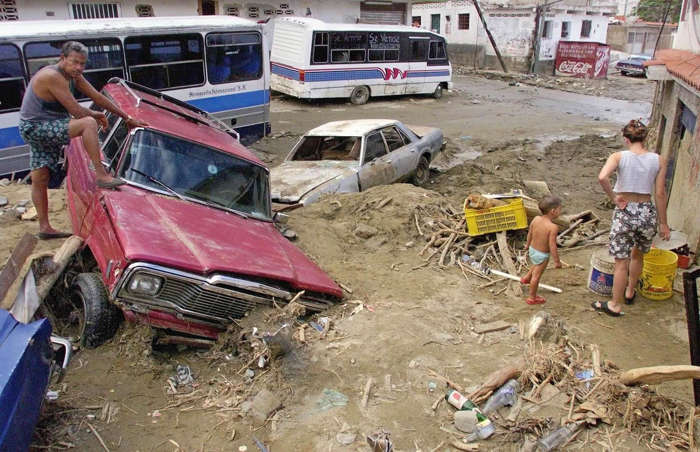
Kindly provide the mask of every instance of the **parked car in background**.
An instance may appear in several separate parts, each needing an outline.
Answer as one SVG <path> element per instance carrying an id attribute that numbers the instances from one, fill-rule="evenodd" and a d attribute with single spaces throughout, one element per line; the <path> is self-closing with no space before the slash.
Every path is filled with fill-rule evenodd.
<path id="1" fill-rule="evenodd" d="M 67 199 L 74 233 L 85 240 L 86 247 L 78 260 L 81 264 L 72 284 L 71 301 L 82 313 L 81 342 L 87 346 L 96 346 L 113 336 L 123 313 L 128 319 L 146 323 L 158 329 L 171 342 L 201 344 L 203 339 L 213 339 L 235 319 L 257 306 L 289 302 L 300 290 L 305 292 L 298 301 L 312 311 L 321 310 L 342 299 L 342 290 L 333 280 L 279 233 L 275 226 L 270 204 L 269 171 L 255 155 L 238 142 L 236 133 L 200 109 L 151 89 L 113 78 L 103 89 L 103 93 L 130 115 L 150 125 L 131 129 L 119 118 L 107 113 L 109 127 L 99 133 L 103 163 L 114 176 L 123 178 L 127 184 L 114 191 L 98 189 L 82 140 L 74 138 L 65 151 L 68 162 Z"/>
<path id="2" fill-rule="evenodd" d="M 271 170 L 272 200 L 276 203 L 291 205 L 302 205 L 314 202 L 324 193 L 338 193 L 363 191 L 373 186 L 409 180 L 418 185 L 424 184 L 429 180 L 429 164 L 444 147 L 443 134 L 440 129 L 429 127 L 407 126 L 396 120 L 380 119 L 365 119 L 329 122 L 306 133 L 294 147 L 282 164 Z"/>
<path id="3" fill-rule="evenodd" d="M 72 350 L 70 342 L 66 339 L 51 335 L 52 327 L 47 319 L 40 319 L 28 324 L 19 323 L 7 310 L 0 309 L 0 451 L 22 451 L 29 450 L 34 429 L 39 417 L 50 381 L 59 382 L 61 373 L 68 365 Z"/>
<path id="4" fill-rule="evenodd" d="M 628 58 L 624 59 L 617 62 L 615 67 L 620 71 L 622 75 L 646 75 L 646 69 L 644 65 L 644 62 L 648 61 L 652 58 L 650 56 L 640 55 L 632 55 Z"/>

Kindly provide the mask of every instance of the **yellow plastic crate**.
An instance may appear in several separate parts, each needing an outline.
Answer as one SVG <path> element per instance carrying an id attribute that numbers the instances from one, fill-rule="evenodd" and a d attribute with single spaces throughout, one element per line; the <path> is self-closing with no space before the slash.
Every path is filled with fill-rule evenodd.
<path id="1" fill-rule="evenodd" d="M 466 199 L 464 209 L 468 233 L 472 236 L 476 236 L 494 232 L 527 228 L 527 215 L 521 198 L 515 198 L 511 199 L 503 199 L 510 204 L 504 206 L 500 206 L 481 210 L 471 209 L 466 207 Z"/>

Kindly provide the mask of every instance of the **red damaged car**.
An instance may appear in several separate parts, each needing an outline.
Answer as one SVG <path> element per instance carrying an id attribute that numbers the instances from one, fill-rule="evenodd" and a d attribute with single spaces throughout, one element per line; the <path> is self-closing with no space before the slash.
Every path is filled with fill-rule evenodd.
<path id="1" fill-rule="evenodd" d="M 109 128 L 100 132 L 103 164 L 114 174 L 128 182 L 118 190 L 103 190 L 96 187 L 94 170 L 79 138 L 72 140 L 66 151 L 68 167 L 66 187 L 73 232 L 85 240 L 85 248 L 77 259 L 80 271 L 73 279 L 70 299 L 82 311 L 80 341 L 87 347 L 97 346 L 114 335 L 123 314 L 129 319 L 148 323 L 176 341 L 200 343 L 202 338 L 213 339 L 232 321 L 256 306 L 287 302 L 300 291 L 305 291 L 299 301 L 312 310 L 321 310 L 342 299 L 342 291 L 335 282 L 278 232 L 272 217 L 268 170 L 258 158 L 238 142 L 235 133 L 203 111 L 153 90 L 114 78 L 104 86 L 103 93 L 130 115 L 148 123 L 150 127 L 129 129 L 119 117 L 108 114 Z"/>

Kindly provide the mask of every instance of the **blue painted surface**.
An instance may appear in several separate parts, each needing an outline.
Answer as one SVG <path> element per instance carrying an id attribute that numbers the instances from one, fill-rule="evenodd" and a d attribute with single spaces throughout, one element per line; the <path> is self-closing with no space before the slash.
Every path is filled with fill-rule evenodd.
<path id="1" fill-rule="evenodd" d="M 45 318 L 26 325 L 18 322 L 6 311 L 0 309 L 0 452 L 28 450 L 48 384 L 50 368 L 50 349 L 49 340 L 51 333 L 50 323 Z"/>
<path id="2" fill-rule="evenodd" d="M 19 129 L 16 125 L 15 127 L 1 128 L 0 131 L 0 148 L 4 148 L 18 146 L 25 144 L 19 133 Z"/>
<path id="3" fill-rule="evenodd" d="M 187 101 L 188 103 L 208 112 L 212 113 L 246 107 L 259 106 L 269 103 L 270 98 L 270 94 L 269 90 L 259 90 L 250 92 L 232 94 L 205 98 Z"/>
<path id="4" fill-rule="evenodd" d="M 276 64 L 272 64 L 272 70 L 271 68 L 272 73 L 278 75 L 294 80 L 299 81 L 300 79 L 300 74 L 298 70 Z"/>

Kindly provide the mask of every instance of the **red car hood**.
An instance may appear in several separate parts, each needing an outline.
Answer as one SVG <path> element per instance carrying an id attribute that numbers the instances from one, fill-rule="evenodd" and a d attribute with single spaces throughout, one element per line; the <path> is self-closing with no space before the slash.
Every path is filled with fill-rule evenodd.
<path id="1" fill-rule="evenodd" d="M 272 223 L 240 216 L 217 209 L 194 203 L 152 193 L 131 187 L 125 187 L 118 191 L 103 192 L 105 204 L 114 224 L 118 238 L 129 261 L 142 261 L 205 275 L 216 272 L 259 277 L 288 282 L 296 290 L 302 289 L 342 296 L 342 291 L 333 280 L 276 230 Z"/>

